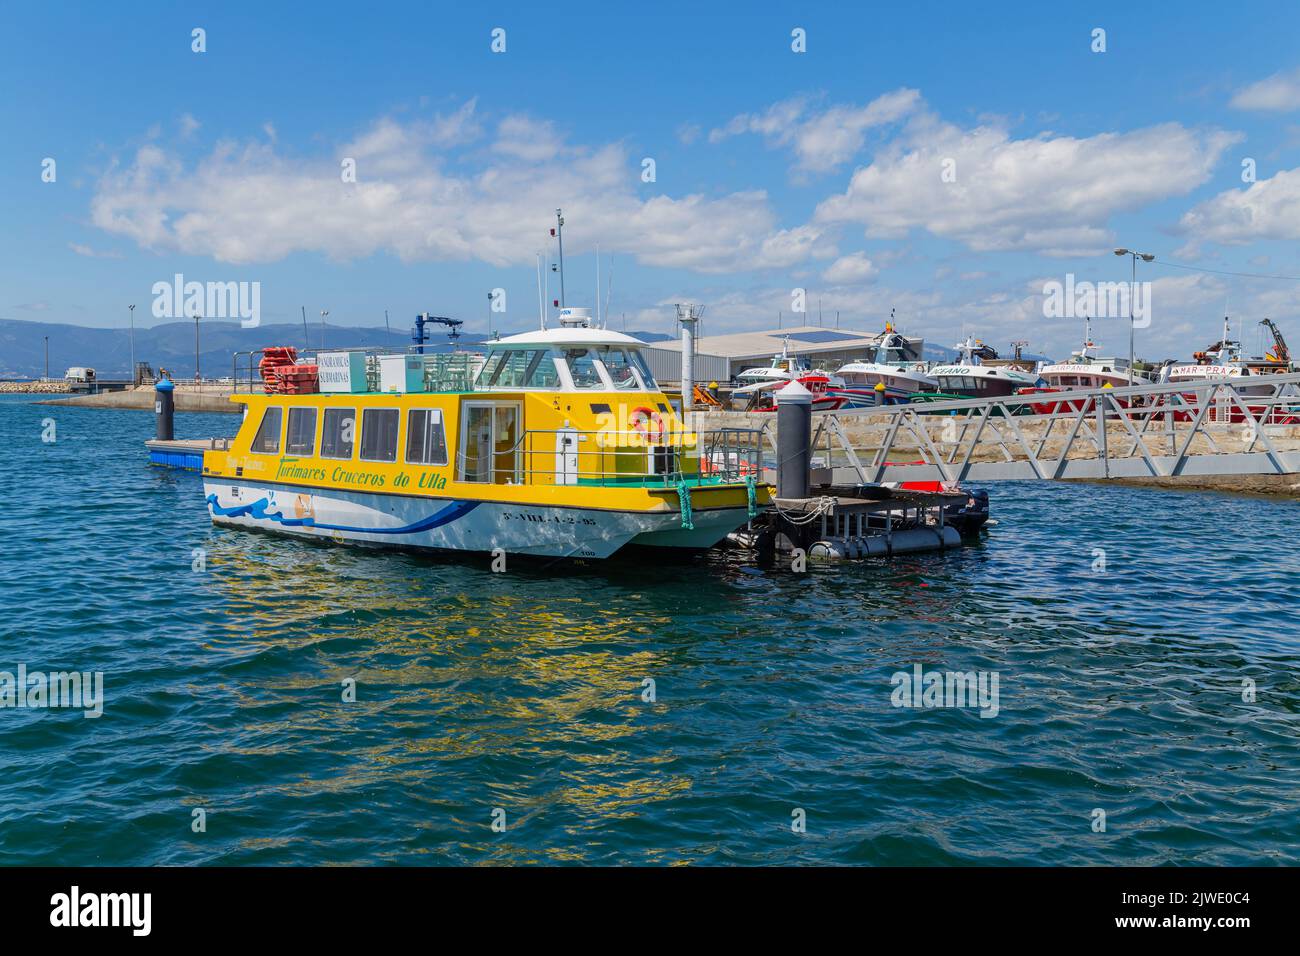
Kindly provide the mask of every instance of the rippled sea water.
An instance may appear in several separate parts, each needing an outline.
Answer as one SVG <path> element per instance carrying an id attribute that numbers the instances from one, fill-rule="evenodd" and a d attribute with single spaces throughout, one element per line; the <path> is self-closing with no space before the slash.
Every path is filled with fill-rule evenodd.
<path id="1" fill-rule="evenodd" d="M 211 527 L 197 475 L 148 468 L 142 442 L 153 434 L 153 416 L 140 412 L 52 408 L 10 395 L 0 399 L 0 669 L 104 671 L 104 716 L 94 720 L 66 710 L 0 709 L 0 864 L 704 863 L 785 864 L 1228 864 L 1300 862 L 1300 587 L 1295 502 L 1086 485 L 1006 484 L 990 486 L 996 526 L 982 543 L 954 553 L 765 573 L 731 559 L 489 570 L 486 558 L 435 559 L 317 545 Z M 927 670 L 997 672 L 1000 710 L 894 708 L 891 675 L 919 663 Z M 178 414 L 178 435 L 231 434 L 236 416 Z M 42 443 L 42 419 L 54 418 L 58 441 Z M 206 833 L 192 832 L 193 809 L 206 809 Z M 357 680 L 356 703 L 341 700 L 346 678 Z M 796 810 L 806 813 L 806 833 L 791 831 Z M 195 549 L 206 552 L 206 571 L 193 571 Z M 504 811 L 505 832 L 492 830 L 495 808 Z"/>

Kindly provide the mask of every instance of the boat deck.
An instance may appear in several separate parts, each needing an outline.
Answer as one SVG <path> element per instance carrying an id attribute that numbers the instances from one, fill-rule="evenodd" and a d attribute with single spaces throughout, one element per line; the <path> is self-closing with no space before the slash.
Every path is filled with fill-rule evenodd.
<path id="1" fill-rule="evenodd" d="M 149 461 L 151 465 L 183 470 L 202 471 L 204 452 L 210 450 L 228 450 L 232 438 L 213 438 L 206 439 L 148 440 L 144 443 L 149 453 Z"/>

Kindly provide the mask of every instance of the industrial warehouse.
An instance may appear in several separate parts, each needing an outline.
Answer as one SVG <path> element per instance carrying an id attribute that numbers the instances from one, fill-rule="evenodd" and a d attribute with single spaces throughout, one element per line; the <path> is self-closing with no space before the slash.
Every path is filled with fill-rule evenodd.
<path id="1" fill-rule="evenodd" d="M 815 326 L 800 326 L 788 328 L 699 337 L 694 342 L 694 373 L 696 382 L 729 382 L 746 369 L 770 364 L 774 356 L 785 355 L 811 367 L 837 368 L 849 362 L 858 361 L 871 354 L 889 332 L 866 332 L 848 329 L 832 329 Z M 676 383 L 680 380 L 682 346 L 680 341 L 662 341 L 645 348 L 644 353 L 653 373 L 659 381 Z M 915 351 L 914 362 L 922 359 L 923 343 L 922 338 L 903 336 L 908 348 Z"/>

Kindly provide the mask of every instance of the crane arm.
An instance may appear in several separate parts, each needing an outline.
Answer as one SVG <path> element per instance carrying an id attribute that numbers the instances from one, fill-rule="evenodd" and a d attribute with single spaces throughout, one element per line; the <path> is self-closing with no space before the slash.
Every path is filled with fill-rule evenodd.
<path id="1" fill-rule="evenodd" d="M 1268 329 L 1274 340 L 1274 354 L 1279 362 L 1290 363 L 1289 349 L 1281 332 L 1273 321 L 1266 317 L 1260 324 L 1264 325 Z"/>

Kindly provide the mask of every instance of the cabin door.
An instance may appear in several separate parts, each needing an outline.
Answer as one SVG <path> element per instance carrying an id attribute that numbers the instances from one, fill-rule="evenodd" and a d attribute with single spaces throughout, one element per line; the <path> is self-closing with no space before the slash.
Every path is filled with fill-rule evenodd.
<path id="1" fill-rule="evenodd" d="M 488 403 L 472 402 L 464 405 L 464 430 L 462 436 L 462 454 L 461 480 L 469 482 L 496 483 L 519 483 L 520 442 L 519 421 L 520 408 L 517 403 Z"/>
<path id="2" fill-rule="evenodd" d="M 557 432 L 556 445 L 555 483 L 565 485 L 576 485 L 578 481 L 578 449 L 579 435 L 576 429 L 564 428 Z"/>

